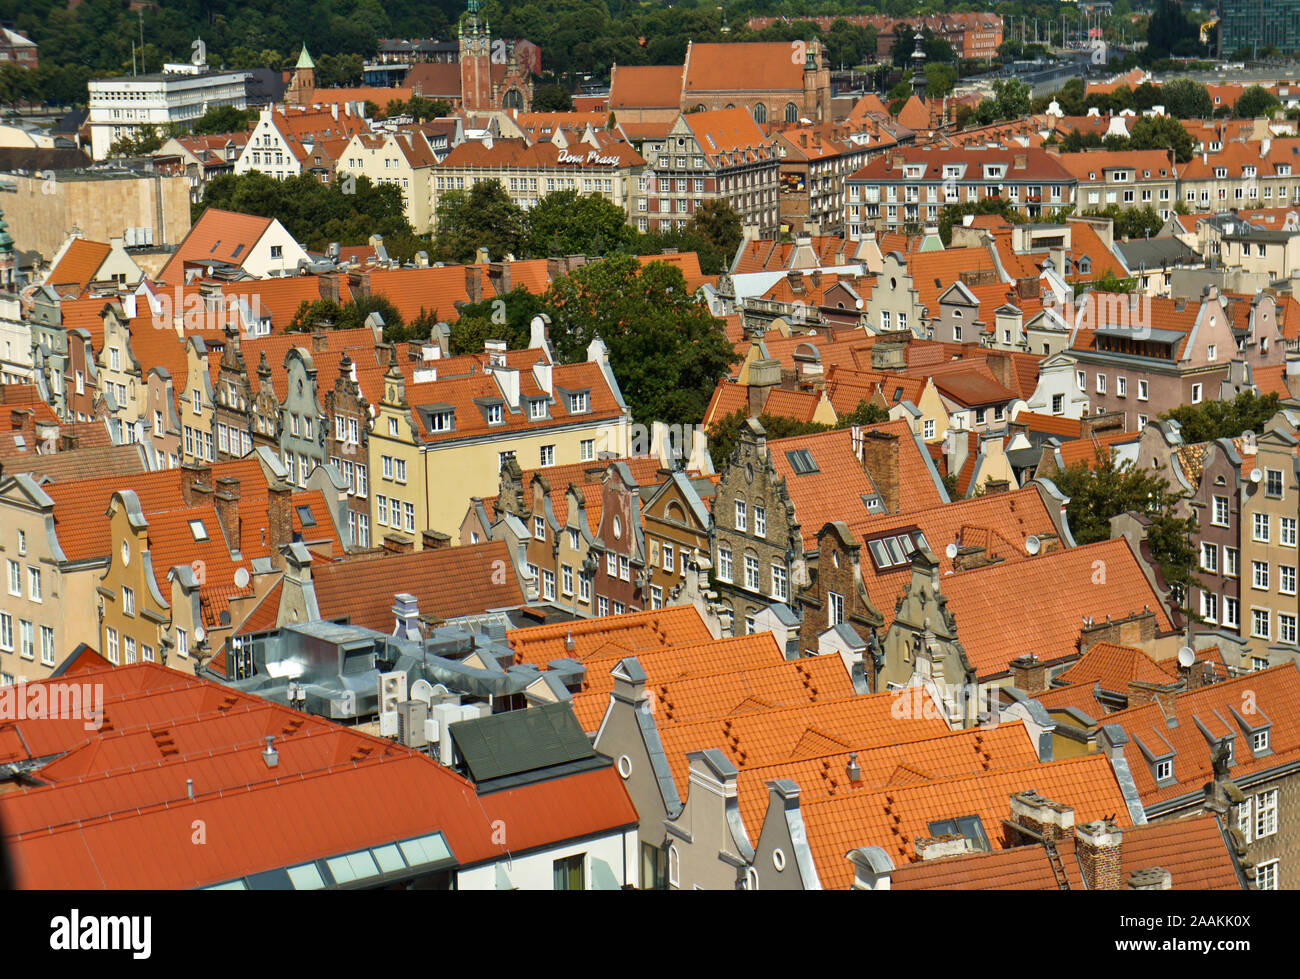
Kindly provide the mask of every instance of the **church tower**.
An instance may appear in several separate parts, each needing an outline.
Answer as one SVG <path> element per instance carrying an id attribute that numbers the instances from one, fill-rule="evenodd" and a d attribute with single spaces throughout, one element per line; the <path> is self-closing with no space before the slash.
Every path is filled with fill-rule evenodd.
<path id="1" fill-rule="evenodd" d="M 468 0 L 467 13 L 461 17 L 459 28 L 459 60 L 461 76 L 462 107 L 469 112 L 484 112 L 492 109 L 492 44 L 489 25 L 479 15 L 481 0 Z"/>
<path id="2" fill-rule="evenodd" d="M 304 43 L 297 62 L 291 76 L 286 98 L 286 102 L 298 105 L 306 105 L 311 102 L 316 85 L 315 80 L 315 65 Z"/>

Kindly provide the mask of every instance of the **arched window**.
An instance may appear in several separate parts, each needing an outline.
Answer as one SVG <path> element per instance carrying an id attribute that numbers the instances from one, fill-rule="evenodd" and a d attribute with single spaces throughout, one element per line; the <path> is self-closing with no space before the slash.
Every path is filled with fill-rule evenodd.
<path id="1" fill-rule="evenodd" d="M 736 106 L 732 103 L 727 103 L 724 108 L 727 109 L 734 109 Z"/>
<path id="2" fill-rule="evenodd" d="M 693 108 L 692 112 L 702 112 L 706 111 L 706 107 L 703 103 L 699 103 Z"/>
<path id="3" fill-rule="evenodd" d="M 668 851 L 668 881 L 671 886 L 680 886 L 680 861 L 679 854 L 675 845 L 670 845 Z"/>
<path id="4" fill-rule="evenodd" d="M 798 107 L 793 103 L 787 103 L 784 112 L 784 118 L 787 123 L 797 122 L 799 117 Z"/>
<path id="5" fill-rule="evenodd" d="M 766 105 L 759 103 L 754 106 L 753 113 L 753 117 L 757 123 L 762 124 L 767 122 L 768 115 Z"/>
<path id="6" fill-rule="evenodd" d="M 523 99 L 521 94 L 516 88 L 510 88 L 504 95 L 502 100 L 503 108 L 508 109 L 523 109 Z"/>

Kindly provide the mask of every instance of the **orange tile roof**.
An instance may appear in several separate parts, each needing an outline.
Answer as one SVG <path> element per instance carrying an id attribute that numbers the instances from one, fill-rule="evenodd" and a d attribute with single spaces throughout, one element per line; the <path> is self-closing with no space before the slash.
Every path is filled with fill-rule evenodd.
<path id="1" fill-rule="evenodd" d="M 1066 439 L 1079 439 L 1082 434 L 1082 424 L 1080 419 L 1049 415 L 1028 411 L 1021 411 L 1013 418 L 1013 423 L 1023 423 L 1028 426 L 1028 431 L 1057 436 Z"/>
<path id="2" fill-rule="evenodd" d="M 851 429 L 841 429 L 825 433 L 774 440 L 766 443 L 777 475 L 785 480 L 787 491 L 795 507 L 795 518 L 799 521 L 805 549 L 814 550 L 817 546 L 817 535 L 828 522 L 852 518 L 853 513 L 866 514 L 866 508 L 860 497 L 878 492 L 862 462 L 853 450 Z M 818 468 L 813 472 L 797 475 L 787 453 L 806 449 L 812 456 Z M 904 479 L 899 484 L 911 488 Z M 904 446 L 900 445 L 900 458 Z"/>
<path id="3" fill-rule="evenodd" d="M 740 771 L 738 783 L 742 819 L 756 840 L 769 802 L 768 782 L 786 777 L 799 785 L 801 805 L 852 795 L 901 783 L 906 769 L 906 782 L 921 782 L 947 776 L 1029 766 L 1038 762 L 1037 750 L 1024 725 L 1018 722 L 991 727 L 949 732 L 911 718 L 894 720 L 892 744 L 861 743 L 855 731 L 843 736 L 826 753 L 813 755 L 799 749 L 814 743 L 808 733 L 824 733 L 810 726 L 787 757 L 768 764 L 755 764 L 736 750 L 717 745 L 700 747 L 721 747 Z M 687 785 L 688 769 L 683 751 L 669 753 L 669 761 L 679 786 Z M 847 769 L 852 757 L 861 771 L 856 781 L 849 780 Z M 896 694 L 871 695 L 897 701 Z"/>
<path id="4" fill-rule="evenodd" d="M 87 287 L 111 251 L 111 244 L 77 238 L 72 241 L 57 264 L 50 271 L 45 279 L 45 284 L 52 287 L 61 294 L 79 296 Z"/>
<path id="5" fill-rule="evenodd" d="M 510 630 L 506 640 L 516 652 L 516 662 L 543 666 L 553 659 L 572 658 L 580 661 L 599 656 L 606 649 L 642 650 L 711 640 L 712 635 L 697 609 L 692 605 L 656 610 L 651 610 Z M 574 646 L 571 650 L 567 644 L 570 637 Z"/>
<path id="6" fill-rule="evenodd" d="M 705 93 L 747 91 L 778 92 L 782 91 L 802 93 L 804 65 L 801 59 L 791 58 L 791 45 L 787 42 L 750 42 L 746 43 L 693 43 L 688 46 L 682 91 L 683 99 L 692 93 Z"/>
<path id="7" fill-rule="evenodd" d="M 950 543 L 984 548 L 987 556 L 1009 565 L 1036 559 L 1025 550 L 1025 542 L 1030 535 L 1045 537 L 1056 533 L 1051 515 L 1036 487 L 1030 486 L 1022 489 L 967 499 L 898 514 L 866 515 L 848 522 L 853 537 L 860 542 L 915 528 L 923 533 L 938 561 L 944 585 L 956 577 L 977 573 L 978 568 L 954 573 L 953 559 L 946 554 Z M 878 570 L 868 547 L 863 547 L 860 560 L 863 581 L 873 604 L 886 618 L 886 628 L 891 621 L 897 600 L 911 581 L 910 564 Z"/>
<path id="8" fill-rule="evenodd" d="M 424 313 L 436 314 L 438 318 L 453 324 L 460 316 L 456 303 L 471 303 L 466 276 L 468 270 L 463 266 L 438 267 L 403 269 L 374 269 L 363 272 L 372 295 L 382 295 L 392 303 L 408 323 Z M 484 285 L 484 298 L 491 298 L 485 278 Z"/>
<path id="9" fill-rule="evenodd" d="M 1136 441 L 1141 437 L 1141 432 L 1115 432 L 1096 435 L 1065 442 L 1058 449 L 1062 464 L 1066 469 L 1082 463 L 1090 468 L 1095 468 L 1099 458 L 1105 458 L 1105 453 L 1120 445 Z"/>
<path id="10" fill-rule="evenodd" d="M 684 69 L 678 65 L 647 66 L 615 65 L 611 70 L 609 104 L 612 109 L 627 108 L 678 108 L 681 103 Z"/>
<path id="11" fill-rule="evenodd" d="M 773 150 L 767 143 L 766 136 L 755 121 L 749 109 L 744 107 L 691 113 L 683 117 L 704 154 L 713 166 L 722 165 L 723 160 L 735 160 L 738 153 L 746 163 L 767 159 L 775 159 Z M 789 45 L 783 45 L 788 53 Z"/>
<path id="12" fill-rule="evenodd" d="M 1292 662 L 1178 694 L 1173 699 L 1172 715 L 1177 725 L 1169 723 L 1159 703 L 1153 702 L 1116 712 L 1106 717 L 1106 722 L 1120 725 L 1131 740 L 1125 751 L 1143 805 L 1149 807 L 1194 793 L 1199 797 L 1203 785 L 1213 778 L 1210 737 L 1235 736 L 1234 761 L 1228 774 L 1238 783 L 1254 774 L 1300 759 L 1300 725 L 1295 721 L 1300 700 L 1300 668 Z M 1173 750 L 1175 783 L 1163 788 L 1157 786 L 1152 765 L 1147 762 L 1140 744 L 1158 756 Z M 1255 754 L 1249 733 L 1241 726 L 1237 714 L 1252 724 L 1271 723 L 1267 752 Z"/>
<path id="13" fill-rule="evenodd" d="M 1112 692 L 1126 693 L 1132 680 L 1163 684 L 1170 682 L 1173 677 L 1169 670 L 1156 662 L 1144 650 L 1108 642 L 1101 642 L 1094 645 L 1066 670 L 1053 679 L 1055 683 L 1067 685 L 1100 683 L 1102 689 Z"/>
<path id="14" fill-rule="evenodd" d="M 1119 538 L 1059 551 L 1034 558 L 1032 576 L 1017 562 L 998 564 L 942 578 L 942 589 L 956 620 L 958 635 L 979 678 L 991 678 L 1006 674 L 1010 660 L 1031 653 L 1048 662 L 1068 656 L 1078 648 L 1079 634 L 1084 616 L 1100 622 L 1142 612 L 1146 606 L 1155 614 L 1158 632 L 1168 634 L 1173 628 L 1159 597 L 1146 578 L 1127 541 Z M 1005 613 L 1005 595 L 1017 595 L 1017 615 L 1009 619 Z"/>
<path id="15" fill-rule="evenodd" d="M 1136 871 L 1158 866 L 1170 872 L 1173 889 L 1210 890 L 1239 890 L 1243 887 L 1222 828 L 1214 815 L 1206 814 L 1127 828 L 1122 831 L 1120 874 L 1123 881 Z M 988 853 L 922 861 L 899 868 L 891 876 L 891 890 L 1057 890 L 1060 885 L 1044 847 L 1034 844 Z M 1061 866 L 1072 889 L 1083 889 L 1084 883 L 1075 837 L 1068 837 L 1057 844 Z"/>
<path id="16" fill-rule="evenodd" d="M 856 847 L 881 846 L 899 867 L 916 862 L 915 840 L 932 836 L 930 822 L 972 815 L 979 817 L 991 844 L 999 850 L 1007 847 L 1002 821 L 1010 817 L 1010 795 L 1033 788 L 1046 798 L 1074 807 L 1077 825 L 1112 815 L 1121 827 L 1131 826 L 1124 798 L 1107 759 L 1099 754 L 1067 760 L 942 778 L 890 787 L 800 806 L 809 843 L 823 889 L 849 889 L 854 881 L 854 868 L 845 855 Z"/>
<path id="17" fill-rule="evenodd" d="M 441 830 L 461 867 L 635 825 L 636 812 L 618 776 L 611 767 L 477 797 L 470 782 L 418 752 L 213 683 L 185 677 L 153 663 L 82 673 L 103 685 L 106 725 L 88 735 L 81 719 L 0 722 L 0 752 L 14 759 L 60 757 L 40 768 L 49 784 L 0 794 L 6 842 L 22 887 L 55 889 L 192 888 Z M 196 817 L 215 825 L 261 826 L 260 832 L 213 847 L 194 847 L 188 834 Z M 262 759 L 267 735 L 274 735 L 280 762 L 270 771 Z M 511 827 L 510 849 L 490 831 L 503 818 Z M 297 812 L 291 823 L 275 819 L 275 813 Z M 185 797 L 187 779 L 194 785 L 194 798 Z"/>
<path id="18" fill-rule="evenodd" d="M 958 280 L 963 272 L 987 270 L 991 271 L 996 269 L 989 248 L 981 246 L 968 246 L 929 252 L 914 252 L 907 257 L 907 266 L 917 292 L 920 303 L 928 309 L 931 316 L 939 315 L 939 296 Z"/>
<path id="19" fill-rule="evenodd" d="M 907 374 L 917 377 L 930 377 L 942 395 L 964 406 L 974 407 L 1005 404 L 1015 399 L 1015 393 L 1002 384 L 984 360 L 963 360 L 948 364 L 908 369 Z"/>
<path id="20" fill-rule="evenodd" d="M 184 268 L 187 263 L 217 262 L 240 265 L 241 257 L 248 257 L 256 243 L 271 225 L 273 219 L 207 207 L 159 273 L 158 280 L 175 286 L 184 282 Z"/>
<path id="21" fill-rule="evenodd" d="M 392 610 L 395 595 L 402 591 L 415 595 L 420 613 L 446 620 L 461 616 L 522 607 L 527 603 L 515 574 L 495 574 L 496 569 L 513 567 L 505 541 L 491 541 L 478 544 L 374 556 L 336 562 L 314 569 L 312 578 L 322 618 L 334 621 L 344 617 L 348 623 L 391 633 L 395 619 Z"/>

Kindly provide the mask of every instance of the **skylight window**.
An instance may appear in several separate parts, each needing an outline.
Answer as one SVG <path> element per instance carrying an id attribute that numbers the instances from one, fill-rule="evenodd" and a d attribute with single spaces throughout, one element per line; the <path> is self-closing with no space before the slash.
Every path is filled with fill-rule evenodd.
<path id="1" fill-rule="evenodd" d="M 296 507 L 298 517 L 303 527 L 310 527 L 316 525 L 316 520 L 309 505 L 300 505 Z"/>
<path id="2" fill-rule="evenodd" d="M 203 521 L 199 519 L 189 521 L 190 529 L 196 542 L 201 542 L 209 540 L 209 535 Z"/>
<path id="3" fill-rule="evenodd" d="M 801 475 L 819 472 L 819 468 L 808 449 L 798 449 L 786 453 L 788 460 L 796 475 Z"/>
<path id="4" fill-rule="evenodd" d="M 924 535 L 917 529 L 871 539 L 866 542 L 877 570 L 890 570 L 910 565 L 912 554 L 925 542 Z"/>
<path id="5" fill-rule="evenodd" d="M 968 816 L 930 822 L 927 826 L 932 837 L 947 835 L 960 835 L 971 841 L 972 849 L 979 852 L 991 852 L 991 847 L 979 815 Z"/>

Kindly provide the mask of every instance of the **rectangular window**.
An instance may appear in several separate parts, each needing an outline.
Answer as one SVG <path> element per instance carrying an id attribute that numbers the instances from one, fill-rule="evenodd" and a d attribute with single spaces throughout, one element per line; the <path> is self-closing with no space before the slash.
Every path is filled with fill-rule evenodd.
<path id="1" fill-rule="evenodd" d="M 1282 516 L 1280 519 L 1280 544 L 1284 546 L 1295 547 L 1297 543 L 1297 518 Z"/>
<path id="2" fill-rule="evenodd" d="M 745 503 L 741 501 L 735 501 L 735 530 L 743 532 L 747 530 L 747 508 Z"/>
<path id="3" fill-rule="evenodd" d="M 619 556 L 619 576 L 622 581 L 630 581 L 630 561 L 628 557 L 624 556 Z"/>
<path id="4" fill-rule="evenodd" d="M 1138 384 L 1138 400 L 1143 401 L 1148 401 L 1149 382 L 1143 379 L 1139 379 Z"/>
<path id="5" fill-rule="evenodd" d="M 1217 623 L 1218 619 L 1218 596 L 1212 593 L 1201 592 L 1201 615 L 1208 623 Z"/>
<path id="6" fill-rule="evenodd" d="M 771 565 L 772 583 L 772 596 L 777 599 L 783 602 L 788 600 L 788 577 L 786 569 L 784 565 L 775 563 Z"/>
<path id="7" fill-rule="evenodd" d="M 395 471 L 395 478 L 398 483 L 406 483 L 407 473 L 407 464 L 405 459 L 394 459 Z"/>
<path id="8" fill-rule="evenodd" d="M 561 586 L 562 594 L 570 597 L 573 593 L 573 570 L 571 566 L 567 565 L 561 565 Z"/>
<path id="9" fill-rule="evenodd" d="M 387 525 L 389 520 L 388 513 L 388 498 L 382 495 L 376 495 L 377 507 L 377 523 L 381 525 Z"/>
<path id="10" fill-rule="evenodd" d="M 556 596 L 555 593 L 555 575 L 553 571 L 547 570 L 543 570 L 542 575 L 543 599 L 547 601 L 554 601 Z"/>
<path id="11" fill-rule="evenodd" d="M 29 597 L 31 601 L 38 602 L 42 602 L 42 591 L 41 574 L 40 570 L 29 566 L 28 573 Z"/>
<path id="12" fill-rule="evenodd" d="M 745 587 L 750 590 L 756 592 L 760 590 L 759 575 L 759 563 L 756 556 L 747 554 L 744 559 L 745 583 Z"/>
<path id="13" fill-rule="evenodd" d="M 1207 542 L 1201 542 L 1201 568 L 1209 572 L 1214 573 L 1218 573 L 1218 545 Z"/>
<path id="14" fill-rule="evenodd" d="M 606 572 L 608 577 L 612 578 L 616 578 L 618 573 L 618 559 L 616 554 L 612 551 L 606 553 Z"/>
<path id="15" fill-rule="evenodd" d="M 1213 499 L 1213 509 L 1211 521 L 1214 525 L 1225 527 L 1229 525 L 1229 500 L 1225 497 L 1215 496 Z"/>
<path id="16" fill-rule="evenodd" d="M 673 545 L 668 543 L 664 543 L 662 548 L 663 558 L 663 571 L 672 572 L 675 570 L 674 563 L 675 558 Z"/>
<path id="17" fill-rule="evenodd" d="M 0 650 L 12 651 L 14 647 L 13 624 L 13 619 L 11 613 L 0 613 Z"/>
<path id="18" fill-rule="evenodd" d="M 1279 861 L 1275 859 L 1267 862 L 1260 863 L 1257 867 L 1256 885 L 1259 890 L 1279 890 L 1279 878 L 1278 873 Z"/>
<path id="19" fill-rule="evenodd" d="M 19 653 L 21 657 L 30 660 L 34 659 L 35 653 L 34 624 L 30 621 L 20 619 L 20 648 Z"/>
<path id="20" fill-rule="evenodd" d="M 124 587 L 122 591 L 123 599 L 123 610 L 126 615 L 135 615 L 135 595 L 133 590 L 129 587 Z"/>
<path id="21" fill-rule="evenodd" d="M 1223 609 L 1223 625 L 1227 627 L 1238 628 L 1240 624 L 1239 619 L 1239 600 L 1229 596 L 1224 596 Z"/>
<path id="22" fill-rule="evenodd" d="M 540 447 L 540 466 L 547 467 L 555 465 L 555 445 L 544 445 Z"/>
<path id="23" fill-rule="evenodd" d="M 843 596 L 834 592 L 828 592 L 827 598 L 828 618 L 828 627 L 833 627 L 844 622 L 844 601 Z"/>
<path id="24" fill-rule="evenodd" d="M 40 626 L 41 638 L 41 661 L 44 666 L 55 666 L 55 638 L 53 628 L 48 626 Z"/>
<path id="25" fill-rule="evenodd" d="M 406 501 L 403 505 L 403 511 L 405 519 L 405 529 L 409 532 L 414 533 L 415 529 L 415 511 L 414 504 Z"/>
<path id="26" fill-rule="evenodd" d="M 653 609 L 661 609 L 663 606 L 663 591 L 662 586 L 652 585 L 650 591 L 650 607 Z"/>
<path id="27" fill-rule="evenodd" d="M 732 557 L 732 553 L 729 547 L 723 545 L 719 547 L 718 556 L 718 575 L 719 579 L 726 582 L 730 582 L 733 580 Z"/>
<path id="28" fill-rule="evenodd" d="M 9 560 L 8 565 L 9 574 L 8 577 L 8 589 L 10 594 L 16 596 L 21 597 L 22 593 L 21 568 L 17 561 Z"/>
<path id="29" fill-rule="evenodd" d="M 109 626 L 106 631 L 107 659 L 116 666 L 119 662 L 119 639 L 117 631 Z"/>
<path id="30" fill-rule="evenodd" d="M 1270 613 L 1268 609 L 1252 608 L 1252 637 L 1266 639 L 1271 638 L 1270 625 Z"/>
<path id="31" fill-rule="evenodd" d="M 1293 566 L 1279 565 L 1279 583 L 1278 587 L 1281 594 L 1292 595 L 1296 595 L 1296 568 Z"/>
<path id="32" fill-rule="evenodd" d="M 1253 539 L 1258 542 L 1269 542 L 1270 538 L 1270 518 L 1268 514 L 1264 513 L 1255 513 L 1253 516 Z"/>
<path id="33" fill-rule="evenodd" d="M 1279 633 L 1278 638 L 1283 643 L 1294 644 L 1296 640 L 1296 615 L 1285 613 L 1279 613 L 1278 618 Z"/>
<path id="34" fill-rule="evenodd" d="M 609 605 L 608 598 L 604 596 L 599 596 L 597 600 L 597 615 L 602 617 L 609 615 Z"/>
<path id="35" fill-rule="evenodd" d="M 1256 839 L 1275 834 L 1277 830 L 1278 800 L 1278 790 L 1273 789 L 1257 793 L 1255 797 L 1255 818 L 1254 835 Z"/>
<path id="36" fill-rule="evenodd" d="M 766 530 L 765 507 L 754 506 L 754 524 L 756 537 L 765 538 Z"/>
<path id="37" fill-rule="evenodd" d="M 1192 404 L 1199 404 L 1203 399 L 1203 388 L 1201 384 L 1197 383 L 1192 385 L 1192 395 L 1191 400 Z"/>
<path id="38" fill-rule="evenodd" d="M 1234 547 L 1224 546 L 1224 576 L 1235 578 L 1239 576 L 1239 549 Z"/>
<path id="39" fill-rule="evenodd" d="M 591 596 L 591 577 L 585 574 L 580 574 L 578 579 L 579 589 L 579 600 L 583 602 L 590 602 Z"/>
<path id="40" fill-rule="evenodd" d="M 1269 566 L 1267 562 L 1259 561 L 1252 561 L 1252 585 L 1255 589 L 1268 590 L 1269 586 Z"/>
<path id="41" fill-rule="evenodd" d="M 1098 374 L 1096 382 L 1096 389 L 1097 393 L 1102 394 L 1106 393 L 1107 387 L 1106 376 L 1102 374 Z"/>
<path id="42" fill-rule="evenodd" d="M 588 439 L 580 441 L 580 461 L 590 461 L 595 458 L 594 439 Z"/>

